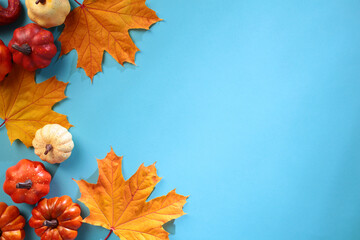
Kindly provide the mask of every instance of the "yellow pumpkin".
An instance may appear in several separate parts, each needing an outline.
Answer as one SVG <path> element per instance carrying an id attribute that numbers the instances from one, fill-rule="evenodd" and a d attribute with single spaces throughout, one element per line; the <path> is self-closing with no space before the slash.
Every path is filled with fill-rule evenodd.
<path id="1" fill-rule="evenodd" d="M 66 18 L 70 11 L 70 5 L 68 0 L 25 0 L 25 3 L 28 10 L 28 15 L 30 19 L 39 25 L 43 27 L 48 28 L 56 26 L 63 24 Z"/>
<path id="2" fill-rule="evenodd" d="M 35 137 L 32 142 L 35 152 L 35 154 L 39 156 L 41 160 L 51 163 L 51 164 L 60 163 L 64 161 L 69 158 L 73 149 L 74 145 L 71 133 L 65 128 L 58 124 L 49 124 L 36 131 Z"/>

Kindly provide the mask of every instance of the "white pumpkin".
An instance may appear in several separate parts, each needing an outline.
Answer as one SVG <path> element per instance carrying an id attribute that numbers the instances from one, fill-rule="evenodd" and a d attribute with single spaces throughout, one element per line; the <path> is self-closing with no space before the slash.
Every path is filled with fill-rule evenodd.
<path id="1" fill-rule="evenodd" d="M 64 161 L 69 158 L 73 149 L 74 145 L 71 133 L 65 128 L 58 124 L 49 124 L 36 131 L 35 137 L 32 142 L 35 152 L 35 154 L 39 156 L 41 160 L 51 163 L 51 164 L 60 163 Z"/>
<path id="2" fill-rule="evenodd" d="M 43 27 L 48 28 L 56 26 L 63 24 L 66 18 L 69 13 L 71 8 L 70 4 L 68 0 L 25 0 L 25 4 L 27 9 L 28 15 L 30 19 L 39 25 Z"/>

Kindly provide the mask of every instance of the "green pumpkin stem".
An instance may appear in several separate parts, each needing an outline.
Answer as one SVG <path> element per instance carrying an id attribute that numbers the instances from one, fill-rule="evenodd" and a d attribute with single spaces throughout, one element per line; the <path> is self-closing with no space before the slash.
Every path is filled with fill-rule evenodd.
<path id="1" fill-rule="evenodd" d="M 44 155 L 47 155 L 52 149 L 53 151 L 53 146 L 51 144 L 47 144 L 45 148 L 46 148 L 46 152 L 45 150 Z"/>
<path id="2" fill-rule="evenodd" d="M 57 220 L 55 219 L 51 220 L 46 220 L 43 222 L 43 226 L 46 226 L 52 228 L 56 228 L 58 225 L 59 224 Z"/>
<path id="3" fill-rule="evenodd" d="M 20 46 L 16 44 L 14 44 L 13 43 L 12 48 L 24 54 L 25 55 L 30 55 L 32 52 L 32 50 L 30 46 L 26 43 Z"/>
<path id="4" fill-rule="evenodd" d="M 16 186 L 17 189 L 27 189 L 27 190 L 31 189 L 31 188 L 33 184 L 33 183 L 30 179 L 24 182 L 17 183 Z"/>

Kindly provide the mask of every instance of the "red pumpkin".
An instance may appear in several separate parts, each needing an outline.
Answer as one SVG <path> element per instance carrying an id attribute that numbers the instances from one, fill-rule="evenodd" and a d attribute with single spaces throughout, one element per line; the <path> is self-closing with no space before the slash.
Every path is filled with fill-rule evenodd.
<path id="1" fill-rule="evenodd" d="M 19 16 L 21 11 L 21 7 L 20 0 L 8 0 L 8 4 L 7 8 L 3 8 L 0 4 L 0 25 L 6 25 L 11 23 L 15 21 Z"/>
<path id="2" fill-rule="evenodd" d="M 8 45 L 13 57 L 13 61 L 18 64 L 23 66 L 26 70 L 33 71 L 37 69 L 44 68 L 48 66 L 51 62 L 51 59 L 56 55 L 57 49 L 54 43 L 54 38 L 51 32 L 41 28 L 38 24 L 31 23 L 23 27 L 17 28 L 14 32 L 13 37 Z"/>
<path id="3" fill-rule="evenodd" d="M 43 197 L 47 195 L 50 189 L 51 175 L 46 170 L 43 164 L 39 162 L 34 162 L 24 159 L 14 166 L 10 167 L 6 172 L 6 178 L 3 187 L 4 191 L 9 195 L 15 203 L 20 203 L 35 204 Z"/>
<path id="4" fill-rule="evenodd" d="M 43 240 L 66 240 L 72 240 L 76 238 L 78 233 L 77 230 L 82 224 L 81 209 L 79 205 L 73 202 L 69 196 L 62 196 L 49 199 L 43 198 L 38 204 L 32 211 L 32 216 L 29 222 L 30 226 L 35 229 L 35 233 Z"/>
<path id="5" fill-rule="evenodd" d="M 6 75 L 10 72 L 12 67 L 12 63 L 11 54 L 8 48 L 3 42 L 4 41 L 0 40 L 0 82 L 4 79 Z"/>
<path id="6" fill-rule="evenodd" d="M 9 206 L 6 204 L 2 202 L 0 202 L 0 239 L 3 240 L 23 240 L 25 237 L 25 232 L 23 229 L 25 225 L 25 221 L 24 217 L 20 214 L 19 209 L 15 206 Z"/>

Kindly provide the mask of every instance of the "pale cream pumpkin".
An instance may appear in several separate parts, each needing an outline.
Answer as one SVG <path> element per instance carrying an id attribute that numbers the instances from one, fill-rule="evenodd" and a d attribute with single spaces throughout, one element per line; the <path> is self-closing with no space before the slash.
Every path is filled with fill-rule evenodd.
<path id="1" fill-rule="evenodd" d="M 41 160 L 51 163 L 51 164 L 60 163 L 64 161 L 69 158 L 73 149 L 74 145 L 71 133 L 65 128 L 58 124 L 49 124 L 36 131 L 35 137 L 32 142 L 35 152 L 35 154 L 39 156 Z"/>
<path id="2" fill-rule="evenodd" d="M 41 26 L 47 28 L 58 26 L 64 23 L 65 20 L 70 11 L 71 8 L 68 0 L 25 0 L 26 5 L 29 18 L 36 23 Z"/>

